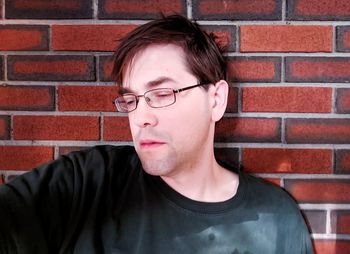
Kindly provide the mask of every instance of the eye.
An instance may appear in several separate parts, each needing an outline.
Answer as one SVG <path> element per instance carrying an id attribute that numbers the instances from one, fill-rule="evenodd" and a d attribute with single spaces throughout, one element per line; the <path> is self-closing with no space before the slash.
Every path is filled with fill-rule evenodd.
<path id="1" fill-rule="evenodd" d="M 127 98 L 124 100 L 126 104 L 131 104 L 135 102 L 135 99 L 133 98 Z"/>
<path id="2" fill-rule="evenodd" d="M 136 101 L 136 100 L 135 96 L 129 95 L 125 95 L 121 97 L 120 96 L 119 103 L 127 106 L 129 105 L 133 105 Z"/>
<path id="3" fill-rule="evenodd" d="M 153 95 L 158 98 L 169 97 L 167 96 L 172 96 L 173 94 L 172 90 L 160 90 L 158 91 L 154 91 Z"/>

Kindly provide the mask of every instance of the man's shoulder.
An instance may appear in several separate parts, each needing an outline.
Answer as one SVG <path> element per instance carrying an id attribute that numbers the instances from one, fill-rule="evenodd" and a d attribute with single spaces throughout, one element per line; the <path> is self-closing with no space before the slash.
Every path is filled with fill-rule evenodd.
<path id="1" fill-rule="evenodd" d="M 83 148 L 79 150 L 73 151 L 62 156 L 66 156 L 70 158 L 79 157 L 91 157 L 101 155 L 110 156 L 112 157 L 117 156 L 122 158 L 126 158 L 122 156 L 132 156 L 136 154 L 134 147 L 125 145 L 125 146 L 104 145 L 98 145 L 91 147 Z"/>
<path id="2" fill-rule="evenodd" d="M 98 145 L 92 147 L 86 148 L 76 151 L 71 152 L 61 156 L 56 160 L 68 160 L 72 161 L 77 165 L 87 165 L 91 164 L 100 165 L 112 165 L 116 163 L 119 165 L 124 165 L 124 163 L 130 163 L 138 160 L 137 155 L 133 146 L 124 146 L 102 145 Z"/>
<path id="3" fill-rule="evenodd" d="M 41 183 L 44 181 L 60 182 L 83 181 L 83 179 L 95 179 L 95 182 L 104 181 L 105 177 L 118 176 L 123 176 L 133 168 L 139 167 L 139 161 L 136 152 L 132 146 L 122 146 L 101 145 L 70 152 L 60 156 L 56 159 L 41 165 L 14 179 L 9 183 L 14 184 L 21 184 L 21 182 Z"/>
<path id="4" fill-rule="evenodd" d="M 285 212 L 289 211 L 293 213 L 300 210 L 299 209 L 296 202 L 290 194 L 285 191 L 282 187 L 276 185 L 269 182 L 264 179 L 249 174 L 243 173 L 242 174 L 241 178 L 246 186 L 247 195 L 252 202 L 263 210 L 266 209 L 266 211 Z"/>
<path id="5" fill-rule="evenodd" d="M 133 170 L 130 169 L 138 168 L 140 167 L 140 163 L 137 155 L 133 146 L 98 145 L 85 149 L 71 152 L 58 158 L 57 161 L 59 165 L 65 162 L 71 164 L 73 169 L 76 171 L 81 171 L 82 174 L 92 176 L 109 174 L 107 175 L 117 175 L 122 176 Z"/>

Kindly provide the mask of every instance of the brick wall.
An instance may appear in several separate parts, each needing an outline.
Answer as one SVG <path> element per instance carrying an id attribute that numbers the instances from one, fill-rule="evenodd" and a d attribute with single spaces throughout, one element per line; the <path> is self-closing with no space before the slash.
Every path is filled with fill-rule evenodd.
<path id="1" fill-rule="evenodd" d="M 217 155 L 243 167 L 247 171 L 257 174 L 287 189 L 299 203 L 307 219 L 318 254 L 349 253 L 350 245 L 350 21 L 350 0 L 241 0 L 229 1 L 207 0 L 153 0 L 149 1 L 125 0 L 0 0 L 0 183 L 6 182 L 14 176 L 65 153 L 98 144 L 132 144 L 126 116 L 114 112 L 112 103 L 115 93 L 115 86 L 110 76 L 112 52 L 116 45 L 116 40 L 137 26 L 159 16 L 159 12 L 168 13 L 180 13 L 197 20 L 208 30 L 217 34 L 221 43 L 227 43 L 230 75 L 230 100 L 225 118 L 217 125 L 216 142 Z"/>

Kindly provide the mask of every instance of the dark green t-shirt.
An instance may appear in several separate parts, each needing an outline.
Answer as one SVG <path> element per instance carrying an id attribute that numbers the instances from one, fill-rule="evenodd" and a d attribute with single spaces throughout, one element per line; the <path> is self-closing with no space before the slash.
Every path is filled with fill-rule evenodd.
<path id="1" fill-rule="evenodd" d="M 159 177 L 145 174 L 133 147 L 99 146 L 88 150 L 69 154 L 16 178 L 10 183 L 0 186 L 0 253 L 85 253 L 146 253 L 155 254 L 159 253 L 202 254 L 224 253 L 231 254 L 288 254 L 313 253 L 309 234 L 302 217 L 295 203 L 283 190 L 239 171 L 239 185 L 236 196 L 224 202 L 208 203 L 191 200 L 173 190 Z"/>

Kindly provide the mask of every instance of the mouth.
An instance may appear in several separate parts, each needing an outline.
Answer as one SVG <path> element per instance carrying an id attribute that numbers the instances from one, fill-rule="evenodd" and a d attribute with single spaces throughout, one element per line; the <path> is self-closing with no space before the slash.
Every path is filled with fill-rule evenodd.
<path id="1" fill-rule="evenodd" d="M 166 143 L 161 141 L 155 140 L 141 140 L 139 144 L 140 144 L 140 148 L 145 149 L 152 148 L 156 148 L 161 146 L 165 144 Z"/>

